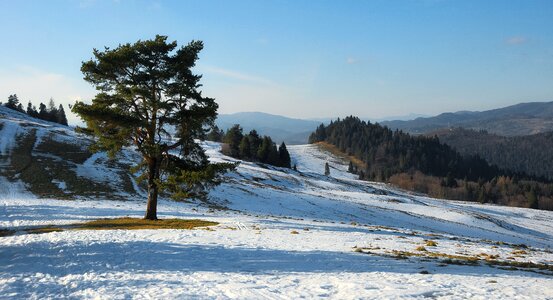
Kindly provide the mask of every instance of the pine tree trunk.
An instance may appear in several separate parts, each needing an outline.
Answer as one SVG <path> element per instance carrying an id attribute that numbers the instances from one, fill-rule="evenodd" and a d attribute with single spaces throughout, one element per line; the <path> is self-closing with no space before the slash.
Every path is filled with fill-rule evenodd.
<path id="1" fill-rule="evenodd" d="M 144 219 L 151 220 L 157 220 L 157 210 L 158 186 L 156 181 L 159 173 L 157 161 L 156 159 L 152 159 L 148 164 L 148 197 L 146 213 Z"/>

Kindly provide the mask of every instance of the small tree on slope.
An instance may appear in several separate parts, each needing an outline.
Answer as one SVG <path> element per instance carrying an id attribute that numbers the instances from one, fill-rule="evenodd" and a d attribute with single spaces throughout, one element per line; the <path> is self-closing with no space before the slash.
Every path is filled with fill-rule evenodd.
<path id="1" fill-rule="evenodd" d="M 73 111 L 83 118 L 88 128 L 98 139 L 92 150 L 106 150 L 112 157 L 124 147 L 133 145 L 142 156 L 144 161 L 135 168 L 143 172 L 139 179 L 147 179 L 148 197 L 145 219 L 157 220 L 157 201 L 159 192 L 165 188 L 175 198 L 205 195 L 205 191 L 212 183 L 216 183 L 217 175 L 235 166 L 230 164 L 210 164 L 202 148 L 195 142 L 195 138 L 204 134 L 204 128 L 213 124 L 218 106 L 212 98 L 204 97 L 198 89 L 201 76 L 193 74 L 192 70 L 204 45 L 201 41 L 193 41 L 177 50 L 177 42 L 166 43 L 167 37 L 157 35 L 155 39 L 120 45 L 116 49 L 94 50 L 94 58 L 83 63 L 81 69 L 85 80 L 92 84 L 99 92 L 89 105 L 78 101 L 73 107 Z M 171 133 L 170 127 L 175 129 L 175 134 Z"/>
<path id="2" fill-rule="evenodd" d="M 328 162 L 326 162 L 325 165 L 325 175 L 328 176 L 330 175 L 330 168 Z"/>

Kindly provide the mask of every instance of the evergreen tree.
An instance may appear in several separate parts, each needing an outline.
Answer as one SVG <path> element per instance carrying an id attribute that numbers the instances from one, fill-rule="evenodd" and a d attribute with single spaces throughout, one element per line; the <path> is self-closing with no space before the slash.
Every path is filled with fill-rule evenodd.
<path id="1" fill-rule="evenodd" d="M 245 136 L 244 136 L 241 141 L 239 145 L 239 157 L 247 159 L 249 159 L 252 157 L 251 152 L 249 141 L 249 139 Z"/>
<path id="2" fill-rule="evenodd" d="M 222 129 L 220 129 L 216 124 L 207 135 L 207 140 L 217 142 L 221 142 L 223 141 L 224 133 Z"/>
<path id="3" fill-rule="evenodd" d="M 51 122 L 57 122 L 58 109 L 57 111 L 57 109 L 54 101 L 53 98 L 50 98 L 47 108 L 47 120 Z"/>
<path id="4" fill-rule="evenodd" d="M 537 209 L 539 208 L 538 197 L 537 199 L 536 193 L 534 188 L 532 188 L 528 193 L 527 191 L 526 199 L 527 197 L 528 204 L 530 208 Z"/>
<path id="5" fill-rule="evenodd" d="M 354 173 L 354 167 L 352 161 L 350 161 L 348 167 L 348 172 L 350 173 Z"/>
<path id="6" fill-rule="evenodd" d="M 201 41 L 193 41 L 183 47 L 177 48 L 177 42 L 166 43 L 167 37 L 158 35 L 154 39 L 119 45 L 116 49 L 94 50 L 94 59 L 84 62 L 81 69 L 85 79 L 100 91 L 90 103 L 76 102 L 72 110 L 84 120 L 89 130 L 98 137 L 95 146 L 95 150 L 106 150 L 112 157 L 124 147 L 133 145 L 143 158 L 143 162 L 137 168 L 143 171 L 142 179 L 147 179 L 148 197 L 145 219 L 153 220 L 157 219 L 157 207 L 158 193 L 164 189 L 176 198 L 195 196 L 205 196 L 206 188 L 218 182 L 216 178 L 218 174 L 235 166 L 228 164 L 210 164 L 202 148 L 195 142 L 195 138 L 204 134 L 204 128 L 213 124 L 218 106 L 213 98 L 204 97 L 199 90 L 201 76 L 193 74 L 192 70 L 204 45 Z M 168 132 L 167 127 L 175 128 L 175 133 Z"/>
<path id="7" fill-rule="evenodd" d="M 279 152 L 279 156 L 280 166 L 288 168 L 292 167 L 291 166 L 291 160 L 290 155 L 288 151 L 284 142 L 282 142 L 278 150 Z"/>
<path id="8" fill-rule="evenodd" d="M 328 162 L 326 162 L 325 165 L 325 173 L 323 173 L 327 176 L 331 175 L 330 174 L 330 168 Z"/>
<path id="9" fill-rule="evenodd" d="M 270 146 L 270 150 L 267 159 L 263 162 L 276 166 L 280 166 L 280 164 L 279 153 L 275 143 L 271 142 L 273 141 L 271 139 Z"/>
<path id="10" fill-rule="evenodd" d="M 39 105 L 39 110 L 38 115 L 37 117 L 42 120 L 48 120 L 48 112 L 47 108 L 45 104 L 41 102 Z"/>
<path id="11" fill-rule="evenodd" d="M 4 106 L 13 110 L 14 110 L 25 113 L 25 111 L 23 108 L 21 103 L 20 103 L 18 98 L 16 94 L 14 94 L 8 96 L 8 101 Z"/>
<path id="12" fill-rule="evenodd" d="M 27 106 L 26 113 L 30 116 L 36 118 L 38 117 L 38 113 L 35 106 L 29 101 Z"/>
<path id="13" fill-rule="evenodd" d="M 266 136 L 264 136 L 262 140 L 262 142 L 257 152 L 257 159 L 260 161 L 265 163 L 268 162 L 270 151 L 271 153 L 272 144 L 273 144 L 270 138 Z"/>
<path id="14" fill-rule="evenodd" d="M 68 124 L 66 115 L 63 107 L 62 104 L 60 104 L 58 110 L 57 108 L 56 122 L 62 125 L 63 125 L 67 126 Z"/>
<path id="15" fill-rule="evenodd" d="M 256 154 L 262 142 L 262 140 L 260 136 L 258 134 L 256 130 L 251 130 L 247 136 L 249 142 L 252 155 L 252 159 L 253 157 L 255 159 Z"/>
<path id="16" fill-rule="evenodd" d="M 228 144 L 230 153 L 229 154 L 230 156 L 239 158 L 240 154 L 239 145 L 242 140 L 243 136 L 242 129 L 239 124 L 235 124 L 234 126 L 228 129 L 226 134 L 224 138 L 224 142 Z"/>

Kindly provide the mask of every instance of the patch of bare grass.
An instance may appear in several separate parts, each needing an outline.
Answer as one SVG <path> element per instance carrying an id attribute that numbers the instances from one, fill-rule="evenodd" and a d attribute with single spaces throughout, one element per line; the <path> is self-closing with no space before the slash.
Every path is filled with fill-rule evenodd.
<path id="1" fill-rule="evenodd" d="M 425 247 L 423 246 L 419 246 L 414 250 L 418 251 L 422 251 L 421 252 L 427 251 Z"/>
<path id="2" fill-rule="evenodd" d="M 71 229 L 80 230 L 105 230 L 122 229 L 129 230 L 152 229 L 192 229 L 198 227 L 216 226 L 220 223 L 196 219 L 168 219 L 148 220 L 137 218 L 123 217 L 125 218 L 106 219 L 102 219 L 86 222 L 81 224 L 77 224 Z"/>
<path id="3" fill-rule="evenodd" d="M 16 232 L 15 231 L 7 229 L 0 229 L 0 237 L 3 237 L 12 235 Z"/>
<path id="4" fill-rule="evenodd" d="M 25 230 L 25 232 L 29 233 L 30 234 L 38 234 L 54 232 L 59 232 L 63 231 L 63 229 L 59 227 L 53 226 L 46 226 L 44 227 L 34 228 Z"/>
<path id="5" fill-rule="evenodd" d="M 426 242 L 426 246 L 435 247 L 438 245 L 437 242 L 436 242 L 432 240 L 427 240 Z"/>

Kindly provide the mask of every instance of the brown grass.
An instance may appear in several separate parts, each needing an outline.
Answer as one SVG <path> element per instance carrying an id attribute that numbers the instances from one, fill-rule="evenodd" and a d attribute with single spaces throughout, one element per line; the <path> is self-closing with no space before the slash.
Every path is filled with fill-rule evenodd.
<path id="1" fill-rule="evenodd" d="M 427 240 L 426 242 L 426 246 L 435 247 L 437 246 L 437 242 L 436 242 L 432 240 Z"/>
<path id="2" fill-rule="evenodd" d="M 200 228 L 210 230 L 207 226 L 214 226 L 220 223 L 196 219 L 170 219 L 148 220 L 137 218 L 124 217 L 122 218 L 93 220 L 88 222 L 61 226 L 50 225 L 23 230 L 23 232 L 30 234 L 38 234 L 54 232 L 59 232 L 67 230 L 131 230 L 154 229 L 189 229 Z M 0 229 L 0 237 L 12 235 L 17 232 L 9 229 Z"/>
<path id="3" fill-rule="evenodd" d="M 63 231 L 63 229 L 59 227 L 51 226 L 46 226 L 44 227 L 34 228 L 25 230 L 25 232 L 29 233 L 30 234 L 38 234 L 54 232 L 59 232 Z"/>
<path id="4" fill-rule="evenodd" d="M 107 219 L 101 219 L 78 224 L 71 229 L 80 230 L 103 230 L 122 229 L 129 230 L 152 229 L 192 229 L 198 227 L 214 226 L 220 223 L 196 219 L 191 219 L 187 220 L 183 219 L 170 219 L 148 220 L 137 218 L 123 217 L 125 218 Z"/>
<path id="5" fill-rule="evenodd" d="M 348 155 L 343 152 L 337 147 L 333 145 L 326 142 L 318 142 L 315 144 L 327 151 L 338 157 L 349 160 L 355 165 L 359 168 L 363 169 L 365 168 L 365 164 L 359 159 L 354 156 L 350 155 Z"/>
<path id="6" fill-rule="evenodd" d="M 15 231 L 7 229 L 0 229 L 0 237 L 3 237 L 12 235 L 16 232 Z"/>

